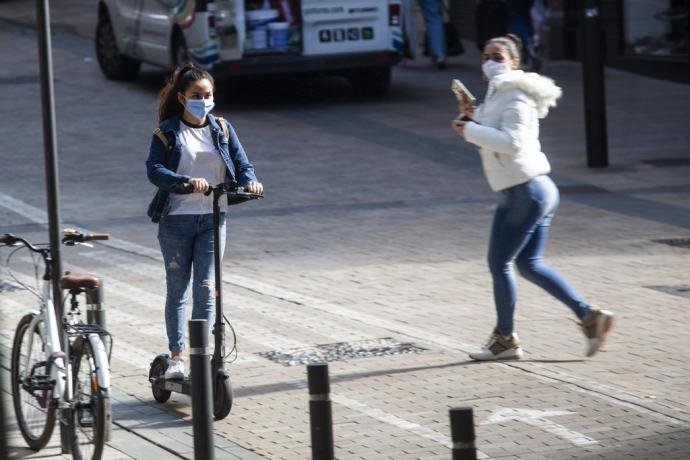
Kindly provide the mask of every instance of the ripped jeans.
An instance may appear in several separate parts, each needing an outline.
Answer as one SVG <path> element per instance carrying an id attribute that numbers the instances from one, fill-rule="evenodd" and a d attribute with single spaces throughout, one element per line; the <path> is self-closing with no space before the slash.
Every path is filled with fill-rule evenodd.
<path id="1" fill-rule="evenodd" d="M 215 315 L 214 234 L 212 213 L 201 215 L 168 215 L 163 217 L 159 224 L 158 237 L 165 265 L 167 289 L 166 293 L 165 316 L 169 350 L 173 352 L 184 351 L 185 307 L 189 297 L 190 285 L 193 299 L 192 319 L 207 319 L 211 331 Z M 221 258 L 224 251 L 226 234 L 225 214 L 221 213 L 220 240 Z"/>

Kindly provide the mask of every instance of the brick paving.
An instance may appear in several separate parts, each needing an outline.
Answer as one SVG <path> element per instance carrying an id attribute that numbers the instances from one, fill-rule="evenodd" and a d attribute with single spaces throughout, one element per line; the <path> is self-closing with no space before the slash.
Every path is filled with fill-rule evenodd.
<path id="1" fill-rule="evenodd" d="M 494 324 L 490 279 L 484 260 L 494 198 L 483 180 L 476 152 L 453 137 L 448 127 L 454 111 L 448 80 L 457 75 L 472 88 L 482 88 L 475 67 L 478 57 L 469 50 L 444 74 L 417 64 L 397 67 L 391 94 L 382 100 L 359 101 L 340 81 L 270 81 L 270 87 L 247 83 L 219 98 L 219 112 L 233 121 L 267 189 L 266 201 L 234 209 L 225 259 L 227 310 L 238 335 L 239 360 L 230 365 L 236 400 L 230 417 L 214 424 L 218 458 L 302 459 L 311 456 L 305 368 L 283 366 L 256 355 L 260 352 L 330 343 L 388 337 L 425 348 L 419 353 L 330 363 L 336 452 L 340 459 L 430 459 L 450 457 L 449 407 L 473 406 L 481 458 L 511 459 L 686 459 L 690 454 L 689 360 L 685 355 L 690 299 L 657 288 L 690 285 L 690 249 L 657 243 L 653 239 L 690 237 L 690 165 L 656 166 L 645 161 L 688 157 L 688 86 L 606 70 L 611 167 L 599 170 L 585 168 L 580 67 L 573 62 L 548 62 L 544 71 L 564 87 L 565 97 L 542 125 L 543 142 L 562 190 L 562 204 L 554 224 L 547 258 L 594 304 L 615 310 L 617 323 L 603 351 L 591 360 L 583 358 L 584 341 L 568 310 L 533 286 L 520 280 L 516 323 L 526 350 L 526 360 L 516 363 L 473 363 L 466 352 L 483 342 Z M 111 443 L 106 458 L 140 458 L 162 440 L 182 457 L 191 457 L 191 411 L 188 397 L 174 395 L 166 405 L 154 404 L 146 378 L 150 359 L 166 348 L 162 317 L 164 278 L 153 227 L 142 215 L 151 190 L 142 172 L 160 74 L 148 68 L 138 83 L 105 82 L 92 60 L 90 41 L 57 33 L 54 53 L 64 222 L 112 232 L 112 244 L 63 250 L 67 266 L 92 271 L 105 277 L 109 327 L 116 339 L 112 367 L 116 395 L 115 418 L 122 434 Z M 0 230 L 46 240 L 39 212 L 44 206 L 40 135 L 40 120 L 37 81 L 17 85 L 31 94 L 9 92 L 11 104 L 0 106 L 1 116 L 31 121 L 17 126 L 0 126 L 0 154 L 6 169 L 0 188 Z M 11 64 L 0 70 L 0 82 L 36 73 L 33 32 L 2 23 L 0 54 Z M 0 344 L 11 345 L 13 328 L 32 296 L 17 290 L 2 291 Z M 9 437 L 15 457 L 27 454 L 16 431 Z M 23 277 L 32 276 L 26 259 L 15 266 Z M 47 451 L 35 455 L 59 454 L 55 437 Z M 125 450 L 134 434 L 143 445 Z M 9 202 L 7 196 L 23 202 L 23 208 Z M 10 53 L 6 42 L 22 53 Z"/>

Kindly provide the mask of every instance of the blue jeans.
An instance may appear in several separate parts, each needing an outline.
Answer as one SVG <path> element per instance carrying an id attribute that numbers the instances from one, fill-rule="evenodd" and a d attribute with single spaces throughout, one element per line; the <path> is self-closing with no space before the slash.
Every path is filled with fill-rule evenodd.
<path id="1" fill-rule="evenodd" d="M 442 6 L 440 0 L 419 0 L 419 4 L 426 23 L 426 35 L 429 47 L 429 51 L 433 60 L 438 61 L 444 61 L 447 53 L 446 48 L 444 26 L 442 18 Z"/>
<path id="2" fill-rule="evenodd" d="M 500 333 L 507 336 L 513 333 L 513 318 L 516 301 L 516 287 L 513 269 L 514 262 L 521 275 L 542 288 L 572 309 L 576 316 L 581 319 L 589 313 L 589 305 L 570 285 L 564 277 L 543 263 L 542 256 L 547 239 L 550 223 L 559 204 L 559 193 L 557 187 L 548 176 L 544 175 L 535 178 L 526 183 L 500 191 L 501 198 L 495 212 L 491 233 L 488 261 L 493 280 L 493 286 L 497 315 L 497 328 Z"/>
<path id="3" fill-rule="evenodd" d="M 207 319 L 210 330 L 214 322 L 215 312 L 214 238 L 213 219 L 212 213 L 202 215 L 168 215 L 163 217 L 159 224 L 158 237 L 164 261 L 166 274 L 166 294 L 165 317 L 169 351 L 180 352 L 184 350 L 185 307 L 189 297 L 190 285 L 192 289 L 193 302 L 192 319 Z M 221 257 L 224 251 L 225 241 L 225 215 L 221 214 L 220 243 Z M 191 277 L 193 271 L 193 284 Z"/>

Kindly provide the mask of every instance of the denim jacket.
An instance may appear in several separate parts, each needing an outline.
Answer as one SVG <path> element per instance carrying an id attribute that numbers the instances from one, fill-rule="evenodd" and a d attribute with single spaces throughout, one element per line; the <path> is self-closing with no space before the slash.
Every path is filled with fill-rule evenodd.
<path id="1" fill-rule="evenodd" d="M 174 116 L 161 122 L 159 128 L 168 140 L 167 148 L 155 134 L 152 139 L 148 158 L 146 162 L 148 180 L 157 187 L 156 193 L 148 208 L 148 215 L 153 222 L 157 222 L 170 211 L 170 193 L 186 194 L 191 192 L 184 185 L 192 178 L 176 173 L 181 157 L 181 145 L 179 141 L 180 121 L 180 116 Z M 253 165 L 249 162 L 246 155 L 232 126 L 226 121 L 230 138 L 226 139 L 224 134 L 215 117 L 209 114 L 208 119 L 214 145 L 226 166 L 226 181 L 236 181 L 241 187 L 256 179 Z"/>

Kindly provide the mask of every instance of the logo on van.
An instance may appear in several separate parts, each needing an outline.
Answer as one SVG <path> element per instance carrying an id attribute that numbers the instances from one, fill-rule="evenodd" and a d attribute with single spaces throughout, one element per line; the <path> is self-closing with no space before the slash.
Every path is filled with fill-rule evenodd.
<path id="1" fill-rule="evenodd" d="M 370 40 L 374 38 L 374 31 L 373 27 L 363 27 L 361 28 L 349 28 L 323 29 L 319 30 L 319 41 L 323 43 L 332 42 L 357 41 L 360 40 Z"/>

